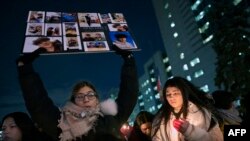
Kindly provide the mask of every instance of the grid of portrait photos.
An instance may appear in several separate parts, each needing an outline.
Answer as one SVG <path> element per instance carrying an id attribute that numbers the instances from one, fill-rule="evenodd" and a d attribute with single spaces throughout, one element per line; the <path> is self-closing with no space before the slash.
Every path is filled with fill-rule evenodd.
<path id="1" fill-rule="evenodd" d="M 95 13 L 73 12 L 32 11 L 29 11 L 27 20 L 27 24 L 24 44 L 23 48 L 22 53 L 29 53 L 41 47 L 46 49 L 45 54 L 64 53 L 83 53 L 112 51 L 112 45 L 116 45 L 122 49 L 135 50 L 139 50 L 135 42 L 130 33 L 129 28 L 123 13 Z"/>

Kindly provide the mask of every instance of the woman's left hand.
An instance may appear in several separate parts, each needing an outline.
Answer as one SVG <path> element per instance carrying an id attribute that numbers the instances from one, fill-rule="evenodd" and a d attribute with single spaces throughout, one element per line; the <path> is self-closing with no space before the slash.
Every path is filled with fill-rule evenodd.
<path id="1" fill-rule="evenodd" d="M 182 133 L 184 133 L 187 129 L 189 125 L 189 122 L 187 120 L 183 119 L 176 119 L 173 121 L 173 125 L 176 130 Z"/>

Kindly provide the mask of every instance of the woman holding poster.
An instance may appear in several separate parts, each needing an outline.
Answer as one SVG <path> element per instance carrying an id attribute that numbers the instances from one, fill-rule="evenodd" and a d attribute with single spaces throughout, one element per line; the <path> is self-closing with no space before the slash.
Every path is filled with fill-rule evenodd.
<path id="1" fill-rule="evenodd" d="M 123 141 L 124 139 L 120 133 L 120 129 L 123 123 L 125 123 L 128 119 L 133 110 L 137 100 L 137 95 L 139 90 L 136 66 L 135 60 L 131 52 L 123 50 L 117 47 L 114 47 L 116 54 L 121 55 L 124 61 L 121 71 L 121 81 L 118 96 L 116 100 L 108 100 L 101 102 L 99 98 L 99 94 L 94 86 L 90 83 L 86 81 L 80 81 L 74 85 L 70 98 L 64 106 L 60 108 L 57 107 L 49 96 L 38 73 L 34 71 L 32 64 L 33 60 L 38 57 L 40 53 L 44 51 L 44 49 L 40 48 L 32 53 L 19 57 L 17 60 L 18 69 L 20 85 L 22 89 L 23 96 L 27 108 L 34 121 L 50 136 L 55 140 L 68 141 L 68 140 L 81 141 Z"/>

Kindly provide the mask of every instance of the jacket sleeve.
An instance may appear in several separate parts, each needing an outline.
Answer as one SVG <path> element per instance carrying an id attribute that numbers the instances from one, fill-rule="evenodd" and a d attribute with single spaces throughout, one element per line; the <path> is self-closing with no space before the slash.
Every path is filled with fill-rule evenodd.
<path id="1" fill-rule="evenodd" d="M 134 108 L 136 104 L 139 90 L 139 86 L 138 82 L 136 65 L 135 60 L 133 56 L 129 56 L 129 57 L 124 58 L 124 63 L 121 70 L 121 78 L 120 87 L 117 99 L 116 98 L 116 102 L 118 106 L 118 112 L 117 117 L 121 124 L 122 123 L 123 123 L 128 120 L 128 119 Z"/>
<path id="2" fill-rule="evenodd" d="M 157 114 L 153 120 L 152 125 L 151 135 L 152 141 L 169 141 L 166 138 L 166 127 L 164 123 L 164 121 L 159 115 L 161 114 Z"/>
<path id="3" fill-rule="evenodd" d="M 222 131 L 220 129 L 218 124 L 215 125 L 212 129 L 208 131 L 204 129 L 198 127 L 191 124 L 190 124 L 185 133 L 184 132 L 185 139 L 187 139 L 189 141 L 202 141 L 200 140 L 205 141 L 221 141 L 225 140 L 223 138 Z"/>
<path id="4" fill-rule="evenodd" d="M 152 137 L 152 141 L 163 141 L 164 139 L 162 138 L 164 138 L 161 132 L 161 130 L 157 130 L 156 134 Z"/>
<path id="5" fill-rule="evenodd" d="M 34 70 L 32 65 L 30 64 L 26 64 L 26 65 L 18 67 L 19 81 L 21 88 L 26 107 L 32 118 L 38 125 L 38 126 L 42 128 L 42 130 L 51 136 L 56 140 L 58 137 L 58 130 L 57 126 L 58 122 L 58 119 L 60 119 L 60 110 L 56 107 L 52 101 L 48 96 L 47 92 L 44 87 L 44 86 L 40 77 Z"/>

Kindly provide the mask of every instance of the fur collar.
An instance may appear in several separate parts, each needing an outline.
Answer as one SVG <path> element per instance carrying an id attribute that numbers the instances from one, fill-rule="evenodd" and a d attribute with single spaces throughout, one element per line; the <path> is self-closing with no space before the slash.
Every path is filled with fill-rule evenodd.
<path id="1" fill-rule="evenodd" d="M 110 115 L 115 116 L 117 114 L 118 110 L 116 102 L 112 99 L 108 99 L 100 103 L 100 107 L 101 111 L 104 115 Z"/>
<path id="2" fill-rule="evenodd" d="M 97 108 L 91 109 L 85 109 L 76 105 L 75 104 L 71 102 L 67 102 L 65 106 L 61 109 L 61 118 L 59 121 L 58 127 L 62 130 L 62 132 L 59 137 L 61 141 L 73 140 L 77 138 L 77 137 L 81 138 L 82 135 L 87 135 L 90 130 L 95 128 L 96 121 L 98 120 L 98 116 L 110 115 L 115 116 L 117 113 L 117 105 L 114 100 L 110 99 L 108 99 L 98 104 Z"/>

